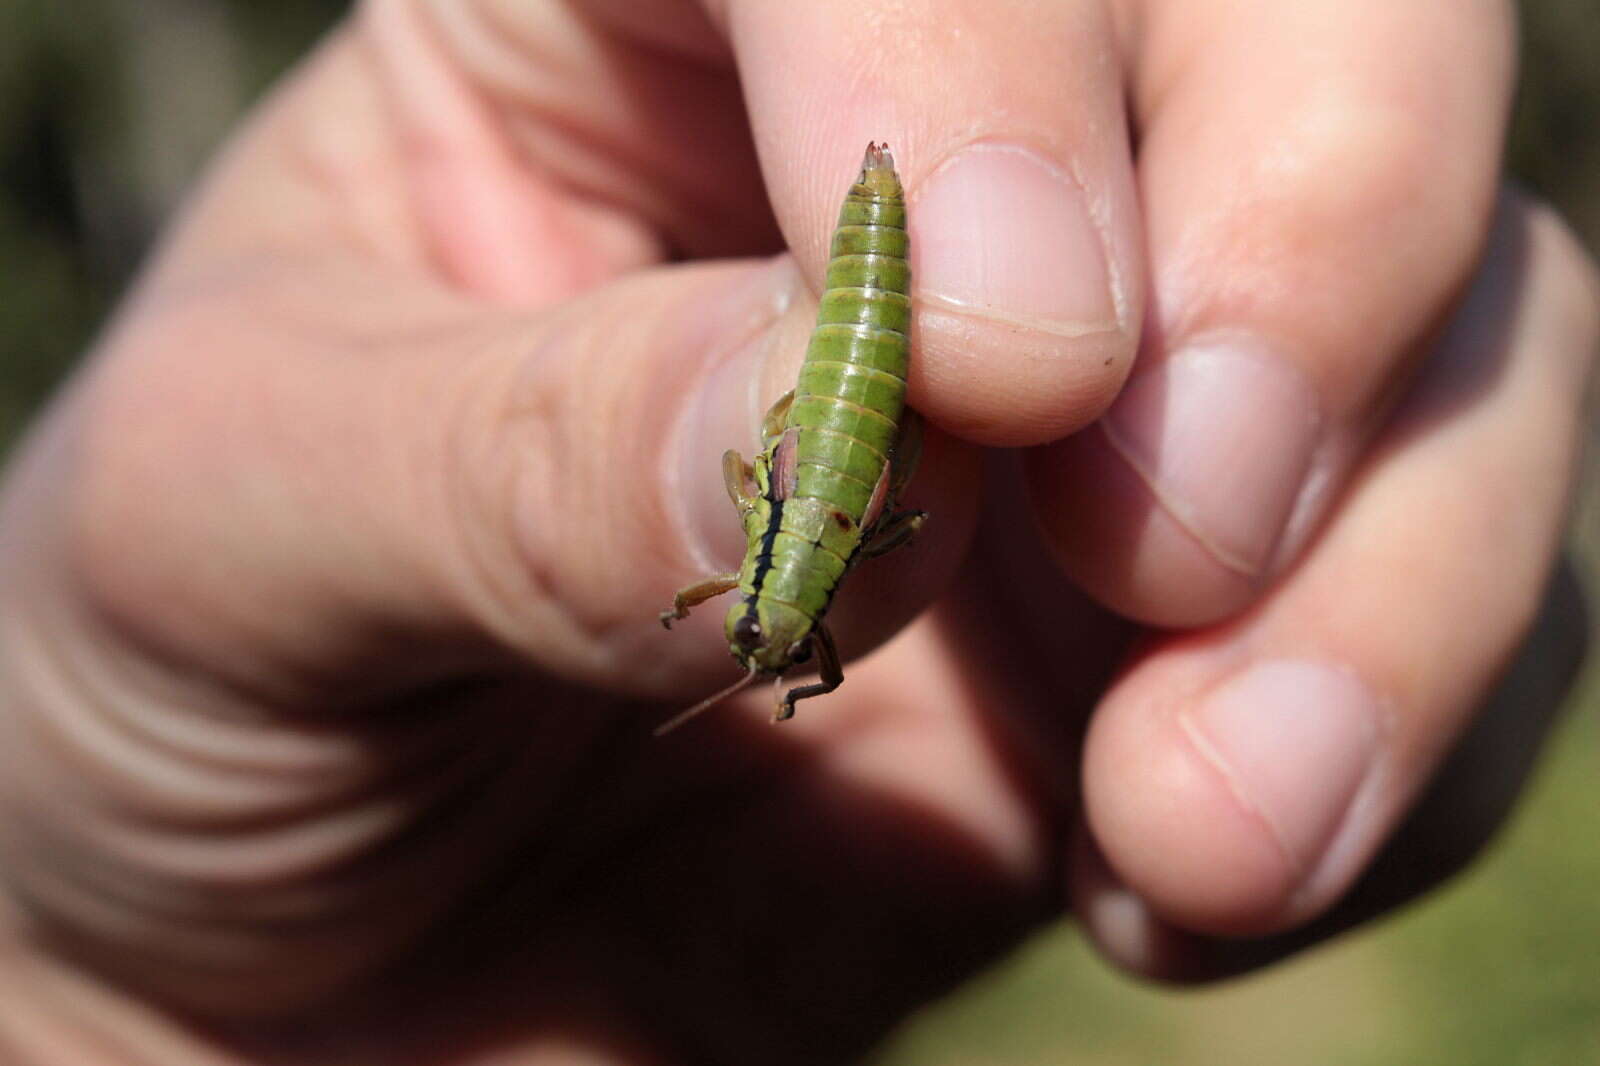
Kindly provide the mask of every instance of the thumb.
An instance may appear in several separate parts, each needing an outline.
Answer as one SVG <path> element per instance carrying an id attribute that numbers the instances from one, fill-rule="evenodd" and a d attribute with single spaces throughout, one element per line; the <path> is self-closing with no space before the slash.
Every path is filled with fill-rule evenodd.
<path id="1" fill-rule="evenodd" d="M 719 452 L 753 444 L 762 408 L 790 383 L 814 309 L 789 259 L 645 270 L 547 313 L 489 309 L 424 283 L 331 263 L 274 265 L 225 284 L 152 291 L 127 318 L 67 413 L 82 429 L 69 539 L 83 584 L 120 625 L 180 661 L 292 698 L 356 686 L 360 696 L 511 656 L 564 678 L 643 695 L 679 697 L 728 669 L 724 642 L 662 632 L 655 617 L 677 587 L 738 562 L 740 525 L 721 488 Z M 903 623 L 958 552 L 960 522 L 945 522 L 948 548 L 924 553 L 914 586 L 871 597 L 879 628 Z M 945 462 L 952 500 L 964 474 Z"/>

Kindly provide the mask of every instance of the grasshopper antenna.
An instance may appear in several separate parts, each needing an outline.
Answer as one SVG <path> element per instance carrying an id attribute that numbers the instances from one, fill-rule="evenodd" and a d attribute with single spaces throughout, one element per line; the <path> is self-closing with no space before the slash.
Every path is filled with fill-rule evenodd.
<path id="1" fill-rule="evenodd" d="M 695 716 L 753 684 L 759 673 L 758 668 L 753 663 L 747 674 L 738 681 L 677 715 L 654 730 L 653 736 L 660 737 L 674 730 Z"/>

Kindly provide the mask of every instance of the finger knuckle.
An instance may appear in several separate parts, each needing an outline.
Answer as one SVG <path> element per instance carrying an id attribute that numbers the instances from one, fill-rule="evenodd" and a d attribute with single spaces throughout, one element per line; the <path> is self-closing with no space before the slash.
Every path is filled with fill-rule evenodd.
<path id="1" fill-rule="evenodd" d="M 526 649 L 530 629 L 555 632 L 549 612 L 560 599 L 559 573 L 549 567 L 540 539 L 523 527 L 529 507 L 540 515 L 537 530 L 553 530 L 561 525 L 557 431 L 560 406 L 540 402 L 537 392 L 505 381 L 502 373 L 490 369 L 501 360 L 492 352 L 479 365 L 489 372 L 481 375 L 458 366 L 457 382 L 477 381 L 459 391 L 456 401 L 441 413 L 440 513 L 444 516 L 447 596 L 460 604 L 468 617 L 504 643 Z M 549 486 L 552 492 L 530 495 L 529 486 Z"/>
<path id="2" fill-rule="evenodd" d="M 1464 183 L 1443 181 L 1442 147 L 1411 111 L 1387 103 L 1338 101 L 1313 110 L 1302 118 L 1303 135 L 1298 146 L 1284 149 L 1284 188 L 1319 191 L 1309 199 L 1312 223 L 1326 230 L 1361 233 L 1381 227 L 1391 233 L 1396 222 L 1445 228 L 1487 210 L 1484 204 L 1474 211 L 1466 204 Z"/>
<path id="3" fill-rule="evenodd" d="M 552 656 L 574 663 L 592 658 L 608 627 L 617 621 L 610 598 L 593 591 L 618 587 L 611 577 L 615 560 L 631 554 L 604 513 L 610 501 L 598 490 L 616 477 L 623 467 L 610 440 L 595 431 L 596 411 L 581 398 L 602 396 L 593 374 L 600 360 L 578 354 L 604 350 L 600 344 L 590 349 L 583 334 L 592 327 L 568 322 L 544 329 L 535 345 L 485 352 L 483 380 L 466 390 L 448 429 L 446 480 L 465 486 L 459 506 L 453 507 L 455 555 L 461 565 L 457 594 L 464 599 L 469 614 L 501 641 L 538 660 Z"/>
<path id="4" fill-rule="evenodd" d="M 75 396 L 77 430 L 75 459 L 62 490 L 64 498 L 64 548 L 68 565 L 90 595 L 122 615 L 148 602 L 161 577 L 151 572 L 153 561 L 169 554 L 150 552 L 150 546 L 172 544 L 164 505 L 200 456 L 216 455 L 214 438 L 226 431 L 226 406 L 207 385 L 206 359 L 200 358 L 216 340 L 201 317 L 179 311 L 139 318 L 111 337 Z"/>

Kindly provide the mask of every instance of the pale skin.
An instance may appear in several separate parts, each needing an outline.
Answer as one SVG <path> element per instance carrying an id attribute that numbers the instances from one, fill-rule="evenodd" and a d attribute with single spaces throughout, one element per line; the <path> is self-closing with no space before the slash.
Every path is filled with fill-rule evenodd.
<path id="1" fill-rule="evenodd" d="M 1391 878 L 1381 855 L 1458 738 L 1518 737 L 1483 749 L 1511 773 L 1443 778 L 1455 842 L 1489 831 L 1501 808 L 1472 790 L 1514 780 L 1573 660 L 1547 651 L 1522 663 L 1542 684 L 1507 717 L 1480 710 L 1544 604 L 1574 470 L 1597 327 L 1594 267 L 1551 212 L 1503 189 L 1497 168 L 1514 63 L 1509 5 L 1485 2 L 1171 3 L 819 2 L 488 3 L 373 0 L 265 102 L 199 188 L 87 366 L 37 425 L 0 489 L 0 1060 L 35 1064 L 500 1063 L 843 1062 L 921 1004 L 1068 910 L 1117 966 L 1195 981 L 1270 962 L 1430 886 Z M 664 634 L 656 616 L 675 588 L 736 561 L 741 539 L 716 465 L 795 379 L 844 171 L 874 137 L 893 143 L 908 187 L 918 302 L 910 400 L 933 427 L 910 502 L 934 515 L 914 548 L 863 568 L 830 618 L 846 656 L 898 635 L 780 730 L 755 692 L 657 742 L 651 727 L 731 678 L 714 610 Z M 1569 650 L 1582 634 L 1550 609 L 1539 632 Z"/>

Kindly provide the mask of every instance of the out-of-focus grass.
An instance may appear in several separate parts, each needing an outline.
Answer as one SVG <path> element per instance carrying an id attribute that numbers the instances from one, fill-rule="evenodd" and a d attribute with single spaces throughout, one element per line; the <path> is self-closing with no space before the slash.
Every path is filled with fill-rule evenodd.
<path id="1" fill-rule="evenodd" d="M 346 5 L 332 0 L 82 0 L 0 0 L 0 455 L 21 429 L 28 416 L 84 349 L 143 255 L 160 223 L 243 108 L 315 38 Z"/>
<path id="2" fill-rule="evenodd" d="M 1449 1062 L 1457 1066 L 1600 1062 L 1600 748 L 1596 743 L 1600 677 L 1589 671 L 1510 829 L 1471 871 L 1439 893 L 1376 925 L 1265 973 L 1211 989 L 1178 992 L 1135 984 L 1101 965 L 1067 923 L 1033 940 L 1012 959 L 909 1022 L 873 1059 L 878 1066 L 1015 1066 L 1049 1063 L 1197 1066 L 1290 1062 L 1302 1066 Z M 75 0 L 0 0 L 0 451 L 86 344 L 167 210 L 236 112 L 345 6 L 335 0 Z M 1594 249 L 1600 242 L 1600 19 L 1593 0 L 1526 0 L 1522 84 L 1509 151 L 1514 172 L 1556 202 Z M 1600 570 L 1600 493 L 1592 476 L 1586 482 L 1574 552 L 1587 585 Z"/>

